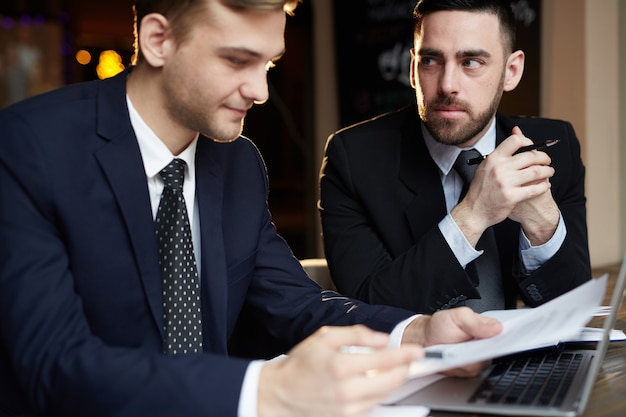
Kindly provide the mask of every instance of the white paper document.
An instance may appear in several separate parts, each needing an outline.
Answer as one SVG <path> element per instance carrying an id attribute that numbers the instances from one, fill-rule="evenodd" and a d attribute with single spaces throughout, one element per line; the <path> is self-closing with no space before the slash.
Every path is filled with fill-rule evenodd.
<path id="1" fill-rule="evenodd" d="M 429 415 L 430 409 L 426 407 L 418 406 L 387 406 L 383 405 L 375 408 L 367 417 L 425 417 Z"/>
<path id="2" fill-rule="evenodd" d="M 566 340 L 566 342 L 598 342 L 603 335 L 603 329 L 599 328 L 595 328 L 585 327 L 578 336 L 571 340 Z M 611 342 L 620 341 L 626 341 L 626 334 L 622 330 L 612 329 L 610 332 L 609 339 Z"/>
<path id="3" fill-rule="evenodd" d="M 575 343 L 580 342 L 598 342 L 603 336 L 604 332 L 602 328 L 590 327 L 585 327 L 580 330 L 581 331 L 570 339 L 563 340 L 560 342 L 571 342 Z M 480 314 L 495 318 L 501 322 L 504 322 L 524 313 L 530 307 L 523 307 L 518 309 L 500 310 L 491 310 Z M 612 329 L 609 336 L 609 341 L 626 341 L 626 335 L 622 330 Z M 599 306 L 593 314 L 596 317 L 607 316 L 611 310 L 611 306 Z"/>
<path id="4" fill-rule="evenodd" d="M 473 363 L 527 350 L 556 345 L 561 342 L 575 339 L 597 311 L 602 302 L 606 289 L 608 273 L 599 278 L 593 279 L 566 293 L 538 307 L 525 309 L 510 315 L 510 318 L 500 317 L 503 327 L 502 332 L 495 337 L 454 344 L 437 345 L 426 348 L 427 358 L 413 362 L 410 372 L 410 378 L 416 378 Z M 428 357 L 431 355 L 439 357 Z"/>

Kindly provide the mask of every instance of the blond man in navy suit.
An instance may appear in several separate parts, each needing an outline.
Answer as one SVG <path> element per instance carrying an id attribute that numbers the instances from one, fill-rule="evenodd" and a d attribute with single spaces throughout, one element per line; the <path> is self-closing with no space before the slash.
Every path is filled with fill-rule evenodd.
<path id="1" fill-rule="evenodd" d="M 364 304 L 332 292 L 324 292 L 309 279 L 273 226 L 267 206 L 268 185 L 264 163 L 252 141 L 239 136 L 247 110 L 268 99 L 267 71 L 284 52 L 285 11 L 293 10 L 296 0 L 136 0 L 138 64 L 114 78 L 75 85 L 16 104 L 0 112 L 0 342 L 0 415 L 101 416 L 363 416 L 405 380 L 409 364 L 423 355 L 422 345 L 496 335 L 502 327 L 494 320 L 485 321 L 469 310 L 415 317 L 412 311 Z M 165 185 L 157 173 L 176 157 L 185 161 L 183 189 L 198 273 L 201 310 L 202 348 L 199 352 L 175 355 L 165 354 L 164 297 L 154 216 Z M 293 347 L 285 359 L 269 362 L 228 357 L 227 343 L 242 308 L 247 307 L 271 334 Z M 358 355 L 342 352 L 343 345 L 369 346 L 373 352 Z"/>

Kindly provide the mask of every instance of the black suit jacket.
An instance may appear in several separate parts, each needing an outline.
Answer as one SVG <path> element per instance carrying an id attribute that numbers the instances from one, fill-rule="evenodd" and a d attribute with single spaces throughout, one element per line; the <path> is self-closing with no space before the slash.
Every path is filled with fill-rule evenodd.
<path id="1" fill-rule="evenodd" d="M 292 346 L 323 325 L 361 323 L 385 332 L 412 313 L 403 310 L 370 306 L 322 292 L 306 275 L 274 227 L 267 206 L 268 186 L 265 167 L 256 147 L 245 137 L 225 145 L 200 137 L 196 153 L 196 189 L 201 231 L 201 282 L 204 353 L 170 357 L 163 354 L 162 288 L 155 231 L 145 173 L 137 141 L 130 122 L 125 98 L 126 72 L 112 79 L 76 85 L 17 104 L 0 113 L 0 415 L 40 414 L 66 416 L 235 416 L 242 382 L 249 360 L 228 359 L 227 342 L 242 308 L 250 309 L 271 334 Z"/>
<path id="2" fill-rule="evenodd" d="M 424 142 L 415 108 L 409 107 L 341 130 L 329 138 L 320 178 L 320 208 L 326 257 L 334 280 L 340 292 L 372 303 L 393 305 L 428 313 L 456 304 L 458 299 L 478 297 L 478 293 L 441 234 L 437 224 L 447 213 L 438 168 L 432 159 Z M 561 121 L 533 118 L 512 118 L 497 115 L 497 144 L 510 135 L 513 127 L 518 124 L 527 137 L 539 140 L 558 138 L 562 142 L 548 150 L 556 173 L 551 180 L 553 195 L 562 213 L 567 229 L 567 237 L 557 254 L 528 277 L 520 273 L 518 253 L 519 224 L 508 219 L 495 226 L 505 290 L 506 307 L 515 308 L 518 293 L 527 305 L 537 306 L 575 287 L 591 278 L 588 249 L 584 187 L 584 167 L 580 158 L 580 146 L 570 123 Z"/>

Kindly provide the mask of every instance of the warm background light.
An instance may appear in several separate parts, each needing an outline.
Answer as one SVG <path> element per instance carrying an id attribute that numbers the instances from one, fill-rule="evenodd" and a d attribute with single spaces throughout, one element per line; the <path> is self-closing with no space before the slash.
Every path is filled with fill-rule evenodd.
<path id="1" fill-rule="evenodd" d="M 86 65 L 90 63 L 92 58 L 90 53 L 88 51 L 84 50 L 80 50 L 76 53 L 75 57 L 78 63 L 82 65 Z"/>
<path id="2" fill-rule="evenodd" d="M 122 59 L 120 55 L 116 52 L 112 50 L 106 50 L 101 53 L 99 58 L 99 62 L 96 69 L 97 74 L 100 79 L 103 79 L 115 76 L 116 75 L 125 69 L 125 67 L 122 63 Z"/>

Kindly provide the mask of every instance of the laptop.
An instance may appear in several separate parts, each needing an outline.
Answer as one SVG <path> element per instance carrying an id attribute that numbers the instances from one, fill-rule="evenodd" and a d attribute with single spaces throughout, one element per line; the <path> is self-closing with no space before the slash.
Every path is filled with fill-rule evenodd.
<path id="1" fill-rule="evenodd" d="M 605 316 L 600 339 L 595 343 L 567 343 L 552 347 L 522 352 L 497 359 L 478 376 L 474 378 L 443 378 L 395 403 L 395 405 L 421 405 L 436 411 L 444 411 L 512 416 L 569 416 L 573 417 L 581 415 L 585 409 L 610 341 L 610 334 L 615 325 L 624 295 L 626 280 L 626 254 L 623 259 L 611 299 L 609 313 Z"/>

